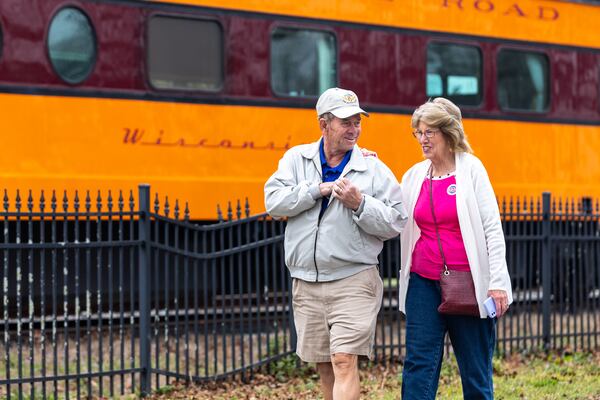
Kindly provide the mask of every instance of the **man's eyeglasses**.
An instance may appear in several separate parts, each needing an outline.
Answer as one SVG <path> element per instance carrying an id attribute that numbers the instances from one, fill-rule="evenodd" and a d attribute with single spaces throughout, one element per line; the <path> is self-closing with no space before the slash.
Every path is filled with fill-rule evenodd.
<path id="1" fill-rule="evenodd" d="M 425 134 L 425 137 L 430 138 L 431 138 L 440 130 L 438 129 L 426 129 L 425 131 L 415 130 L 413 132 L 413 136 L 418 139 L 421 139 Z"/>

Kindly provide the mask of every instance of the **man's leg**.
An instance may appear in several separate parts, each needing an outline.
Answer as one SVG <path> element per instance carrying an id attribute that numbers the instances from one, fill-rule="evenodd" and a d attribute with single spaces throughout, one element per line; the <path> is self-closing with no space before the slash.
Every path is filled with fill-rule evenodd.
<path id="1" fill-rule="evenodd" d="M 335 379 L 333 390 L 333 399 L 337 400 L 358 399 L 360 395 L 360 386 L 358 370 L 358 355 L 371 357 L 372 353 L 377 317 L 381 304 L 383 292 L 383 284 L 377 268 L 373 267 L 354 275 L 331 283 L 327 288 L 327 301 L 325 305 L 328 311 L 327 318 L 330 325 L 330 338 L 331 360 Z"/>
<path id="2" fill-rule="evenodd" d="M 333 400 L 358 400 L 360 396 L 360 386 L 358 370 L 358 356 L 353 354 L 339 353 L 332 355 L 332 365 L 335 378 L 333 389 Z"/>
<path id="3" fill-rule="evenodd" d="M 323 392 L 324 400 L 333 400 L 334 376 L 334 372 L 333 367 L 331 362 L 326 362 L 322 363 L 317 363 L 317 369 L 319 373 L 322 392 Z"/>

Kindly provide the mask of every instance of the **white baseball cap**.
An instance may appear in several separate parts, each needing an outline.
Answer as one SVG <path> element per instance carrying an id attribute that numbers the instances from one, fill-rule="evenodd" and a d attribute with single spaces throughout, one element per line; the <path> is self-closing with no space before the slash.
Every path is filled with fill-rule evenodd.
<path id="1" fill-rule="evenodd" d="M 360 108 L 358 98 L 354 92 L 348 90 L 335 87 L 336 88 L 331 88 L 322 93 L 317 102 L 316 107 L 318 117 L 328 112 L 339 118 L 346 118 L 360 113 L 368 117 L 369 114 Z"/>

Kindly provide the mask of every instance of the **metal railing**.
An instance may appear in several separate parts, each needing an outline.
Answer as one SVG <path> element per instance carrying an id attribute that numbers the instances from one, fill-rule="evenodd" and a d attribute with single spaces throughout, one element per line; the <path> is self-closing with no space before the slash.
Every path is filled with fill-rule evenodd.
<path id="1" fill-rule="evenodd" d="M 505 201 L 500 204 L 507 247 L 507 259 L 515 296 L 515 303 L 507 317 L 500 319 L 498 324 L 499 348 L 504 353 L 534 349 L 599 349 L 600 342 L 600 211 L 598 202 L 592 203 L 591 199 L 575 200 L 552 200 L 548 192 L 539 199 L 526 201 Z"/>
<path id="2" fill-rule="evenodd" d="M 258 368 L 272 368 L 276 361 L 293 353 L 295 346 L 289 275 L 284 265 L 283 244 L 285 222 L 270 220 L 265 214 L 249 217 L 248 206 L 227 209 L 227 221 L 205 225 L 190 222 L 188 208 L 150 200 L 149 186 L 140 186 L 137 199 L 132 193 L 113 195 L 67 199 L 66 193 L 59 201 L 53 193 L 48 203 L 42 194 L 35 206 L 30 193 L 25 201 L 18 196 L 11 202 L 5 192 L 0 221 L 4 228 L 0 246 L 3 261 L 0 267 L 2 307 L 0 323 L 0 398 L 80 398 L 124 395 L 138 391 L 143 394 L 177 380 L 201 382 L 235 375 L 249 380 Z M 507 245 L 507 257 L 516 299 L 509 313 L 498 321 L 498 351 L 503 354 L 540 349 L 598 349 L 600 336 L 600 214 L 597 202 L 551 201 L 549 193 L 538 200 L 501 201 L 500 205 Z M 384 281 L 384 300 L 378 319 L 375 354 L 378 363 L 402 359 L 404 318 L 397 310 L 399 254 L 399 240 L 387 241 L 380 256 L 380 272 Z"/>

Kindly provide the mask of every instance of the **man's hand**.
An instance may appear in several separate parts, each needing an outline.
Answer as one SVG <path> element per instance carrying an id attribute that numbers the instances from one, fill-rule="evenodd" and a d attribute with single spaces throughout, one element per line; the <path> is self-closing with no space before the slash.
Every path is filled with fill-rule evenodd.
<path id="1" fill-rule="evenodd" d="M 320 192 L 323 198 L 324 197 L 330 197 L 332 193 L 332 189 L 334 184 L 334 182 L 324 182 L 319 185 Z"/>
<path id="2" fill-rule="evenodd" d="M 334 182 L 332 193 L 332 196 L 340 200 L 344 206 L 353 210 L 356 211 L 359 207 L 362 201 L 362 194 L 359 190 L 351 181 L 346 178 L 340 178 Z"/>

